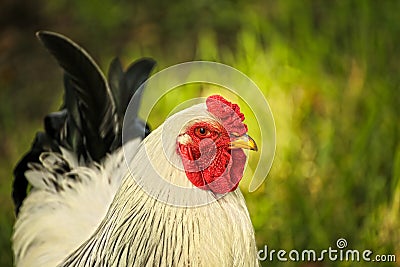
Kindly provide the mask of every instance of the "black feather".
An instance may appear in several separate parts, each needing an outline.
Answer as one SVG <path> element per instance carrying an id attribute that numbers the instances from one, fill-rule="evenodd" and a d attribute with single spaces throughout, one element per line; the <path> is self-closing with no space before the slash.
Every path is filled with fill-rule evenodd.
<path id="1" fill-rule="evenodd" d="M 15 167 L 12 196 L 14 200 L 16 215 L 27 195 L 28 182 L 24 174 L 29 168 L 30 163 L 40 163 L 39 158 L 43 152 L 60 152 L 60 147 L 64 147 L 75 153 L 79 159 L 83 159 L 89 164 L 93 161 L 99 162 L 104 156 L 121 146 L 122 124 L 128 103 L 140 86 L 148 77 L 155 64 L 153 60 L 147 58 L 134 62 L 125 73 L 118 59 L 112 61 L 109 72 L 109 82 L 107 82 L 102 72 L 88 53 L 68 38 L 56 33 L 42 31 L 37 33 L 38 37 L 55 58 L 64 70 L 64 85 L 65 89 L 64 102 L 60 111 L 51 113 L 44 118 L 44 132 L 37 133 L 30 151 L 25 154 Z M 135 114 L 130 114 L 131 122 L 128 126 L 132 133 L 128 138 L 145 137 L 150 133 L 150 129 L 146 123 L 136 117 L 142 94 L 135 94 L 134 106 Z"/>
<path id="2" fill-rule="evenodd" d="M 68 117 L 67 110 L 65 109 L 59 110 L 61 111 L 51 113 L 46 116 L 45 115 L 44 124 L 45 132 L 53 139 L 58 143 L 62 143 L 62 140 L 65 139 L 66 134 L 65 131 L 65 127 L 67 120 L 67 115 Z"/>
<path id="3" fill-rule="evenodd" d="M 129 66 L 125 74 L 125 78 L 126 84 L 128 91 L 120 95 L 121 102 L 121 106 L 124 110 L 123 111 L 124 114 L 131 99 L 140 86 L 146 81 L 154 67 L 156 63 L 153 59 L 147 58 L 143 58 L 136 61 Z M 140 100 L 138 105 L 134 105 L 134 113 L 129 115 L 137 117 L 140 105 Z M 142 95 L 142 90 L 138 96 L 141 101 Z"/>
<path id="4" fill-rule="evenodd" d="M 109 69 L 108 76 L 108 80 L 109 84 L 116 106 L 118 107 L 116 111 L 117 111 L 118 117 L 122 117 L 125 112 L 124 108 L 121 103 L 123 102 L 123 95 L 128 93 L 126 91 L 128 90 L 125 79 L 125 74 L 122 68 L 121 62 L 120 62 L 119 58 L 114 58 L 111 63 Z"/>
<path id="5" fill-rule="evenodd" d="M 21 160 L 17 164 L 13 172 L 14 178 L 12 189 L 12 195 L 15 207 L 16 214 L 18 214 L 21 205 L 27 194 L 28 182 L 25 176 L 25 171 L 29 170 L 28 163 L 39 163 L 39 156 L 44 152 L 54 151 L 55 152 L 60 152 L 58 144 L 46 133 L 42 132 L 38 132 L 34 140 L 30 151 L 23 156 Z"/>
<path id="6" fill-rule="evenodd" d="M 99 161 L 108 151 L 108 149 L 114 141 L 116 120 L 115 115 L 115 106 L 106 80 L 101 71 L 92 58 L 83 49 L 67 38 L 59 34 L 48 32 L 40 32 L 36 35 L 53 55 L 65 71 L 65 78 L 77 97 L 77 104 L 80 115 L 82 131 L 84 134 L 84 143 L 93 160 Z"/>
<path id="7" fill-rule="evenodd" d="M 120 146 L 122 142 L 122 126 L 126 110 L 131 99 L 135 94 L 141 85 L 146 81 L 150 74 L 156 63 L 153 59 L 147 58 L 143 58 L 134 62 L 130 65 L 124 74 L 119 58 L 115 58 L 110 65 L 108 77 L 110 87 L 117 109 L 118 124 L 117 129 L 118 134 L 113 146 Z M 149 126 L 144 122 L 138 118 L 138 112 L 142 96 L 142 90 L 135 96 L 137 100 L 133 107 L 129 115 L 132 120 L 127 124 L 128 130 L 124 132 L 128 134 L 124 137 L 126 141 L 139 137 L 144 138 L 149 134 L 150 130 Z"/>
<path id="8" fill-rule="evenodd" d="M 65 92 L 64 97 L 64 105 L 68 112 L 67 116 L 67 120 L 66 129 L 67 134 L 64 140 L 59 144 L 68 148 L 76 153 L 79 158 L 83 157 L 87 162 L 91 157 L 86 149 L 84 143 L 85 138 L 82 125 L 82 120 L 78 105 L 79 101 L 78 96 L 71 80 L 67 74 L 64 74 L 64 88 Z"/>

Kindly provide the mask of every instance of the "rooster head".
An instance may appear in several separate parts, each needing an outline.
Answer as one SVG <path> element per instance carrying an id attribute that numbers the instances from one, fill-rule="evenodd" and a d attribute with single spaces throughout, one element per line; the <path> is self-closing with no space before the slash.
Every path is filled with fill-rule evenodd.
<path id="1" fill-rule="evenodd" d="M 204 190 L 210 190 L 215 193 L 220 194 L 224 194 L 232 191 L 236 189 L 242 177 L 246 161 L 246 156 L 243 149 L 257 150 L 256 144 L 252 138 L 247 135 L 247 125 L 243 123 L 244 115 L 240 111 L 239 106 L 230 102 L 219 95 L 214 95 L 207 98 L 206 103 L 206 112 L 207 116 L 202 116 L 189 120 L 184 126 L 178 136 L 177 141 L 177 152 L 180 156 L 187 177 L 193 185 Z"/>

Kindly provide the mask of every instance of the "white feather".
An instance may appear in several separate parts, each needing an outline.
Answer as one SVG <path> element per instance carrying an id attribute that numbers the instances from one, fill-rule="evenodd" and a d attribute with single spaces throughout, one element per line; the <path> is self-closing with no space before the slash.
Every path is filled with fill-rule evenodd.
<path id="1" fill-rule="evenodd" d="M 93 234 L 104 217 L 127 169 L 126 170 L 122 149 L 107 157 L 102 165 L 80 166 L 76 157 L 67 150 L 62 149 L 62 154 L 52 153 L 45 153 L 40 157 L 45 167 L 39 168 L 37 163 L 34 169 L 26 172 L 27 178 L 32 186 L 32 190 L 23 204 L 14 227 L 13 240 L 14 261 L 16 266 L 56 266 Z M 67 162 L 72 169 L 67 175 L 76 178 L 66 178 L 66 175 L 58 175 L 54 171 L 55 162 Z M 126 145 L 133 151 L 137 150 L 139 140 L 134 140 Z"/>

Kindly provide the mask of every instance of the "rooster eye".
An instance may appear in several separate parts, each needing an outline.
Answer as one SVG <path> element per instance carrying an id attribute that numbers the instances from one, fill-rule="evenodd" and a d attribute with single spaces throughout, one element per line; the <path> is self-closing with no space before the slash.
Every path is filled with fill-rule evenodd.
<path id="1" fill-rule="evenodd" d="M 211 132 L 207 129 L 203 127 L 199 127 L 195 129 L 195 134 L 199 137 L 205 137 L 209 135 L 210 133 Z"/>

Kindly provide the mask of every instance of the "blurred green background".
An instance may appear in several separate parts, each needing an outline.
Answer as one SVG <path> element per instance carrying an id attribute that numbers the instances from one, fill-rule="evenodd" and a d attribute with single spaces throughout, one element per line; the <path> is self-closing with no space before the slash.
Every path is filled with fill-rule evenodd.
<path id="1" fill-rule="evenodd" d="M 29 148 L 35 132 L 42 128 L 42 119 L 45 114 L 58 108 L 62 99 L 62 71 L 35 38 L 34 33 L 41 28 L 63 33 L 85 47 L 105 71 L 114 55 L 119 55 L 125 65 L 142 56 L 151 56 L 159 62 L 156 71 L 177 63 L 198 59 L 217 61 L 230 65 L 247 74 L 262 90 L 269 102 L 275 118 L 277 133 L 277 149 L 274 163 L 267 180 L 258 191 L 245 195 L 255 229 L 259 248 L 292 250 L 336 248 L 336 239 L 343 238 L 347 239 L 349 249 L 370 249 L 376 254 L 396 254 L 397 263 L 357 263 L 361 266 L 400 266 L 400 1 L 256 1 L 236 0 L 162 1 L 148 0 L 139 4 L 132 1 L 43 1 L 22 1 L 2 0 L 0 4 L 0 249 L 0 266 L 10 266 L 12 262 L 10 239 L 14 218 L 11 194 L 12 170 L 17 161 Z M 270 266 L 356 266 L 355 262 L 281 262 L 263 262 Z M 159 109 L 161 117 L 171 108 L 166 100 L 165 110 Z"/>

